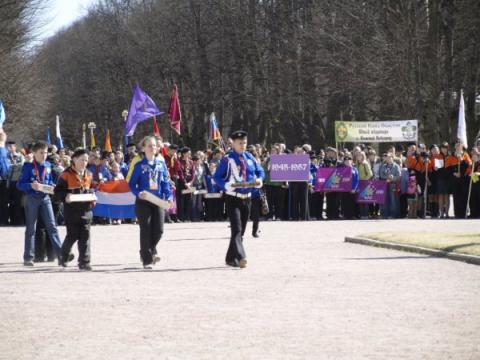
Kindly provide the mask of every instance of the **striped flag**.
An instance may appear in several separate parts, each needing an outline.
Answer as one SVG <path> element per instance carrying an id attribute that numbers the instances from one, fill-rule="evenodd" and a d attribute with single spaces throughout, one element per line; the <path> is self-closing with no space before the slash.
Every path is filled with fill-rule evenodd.
<path id="1" fill-rule="evenodd" d="M 135 218 L 135 197 L 129 188 L 128 183 L 124 180 L 120 180 L 116 181 L 108 181 L 100 185 L 96 192 L 97 200 L 96 205 L 93 210 L 93 215 L 96 216 L 106 218 L 120 219 Z"/>
<path id="2" fill-rule="evenodd" d="M 212 143 L 225 149 L 225 144 L 222 137 L 219 129 L 217 124 L 216 117 L 214 112 L 212 112 L 209 119 L 209 141 Z"/>

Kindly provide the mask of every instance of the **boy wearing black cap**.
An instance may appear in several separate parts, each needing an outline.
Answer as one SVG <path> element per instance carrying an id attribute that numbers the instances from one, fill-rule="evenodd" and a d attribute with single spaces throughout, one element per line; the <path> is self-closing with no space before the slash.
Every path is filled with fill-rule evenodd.
<path id="1" fill-rule="evenodd" d="M 246 152 L 247 142 L 247 133 L 243 131 L 237 131 L 231 134 L 232 145 L 232 149 L 221 161 L 214 175 L 215 182 L 225 191 L 226 197 L 225 201 L 227 213 L 230 221 L 231 233 L 230 243 L 226 256 L 226 264 L 235 267 L 245 268 L 247 264 L 246 256 L 243 244 L 243 236 L 245 232 L 249 216 L 251 200 L 251 194 L 255 188 L 261 188 L 263 184 L 264 172 L 262 167 L 250 153 Z"/>
<path id="2" fill-rule="evenodd" d="M 82 149 L 77 149 L 72 156 L 72 165 L 62 172 L 55 188 L 55 194 L 58 199 L 64 203 L 64 214 L 67 232 L 66 237 L 61 249 L 60 265 L 65 267 L 68 261 L 72 261 L 73 257 L 70 253 L 73 244 L 78 241 L 79 261 L 79 269 L 87 271 L 91 270 L 90 261 L 90 226 L 93 218 L 92 209 L 94 205 L 94 200 L 86 201 L 72 202 L 72 195 L 77 194 L 87 194 L 91 193 L 92 180 L 93 178 L 92 173 L 86 169 L 88 162 L 88 154 L 86 150 Z"/>

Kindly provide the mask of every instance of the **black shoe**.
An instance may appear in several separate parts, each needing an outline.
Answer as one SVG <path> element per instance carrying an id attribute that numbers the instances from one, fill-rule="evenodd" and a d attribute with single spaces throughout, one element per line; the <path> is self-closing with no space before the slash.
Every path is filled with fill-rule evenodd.
<path id="1" fill-rule="evenodd" d="M 79 266 L 79 270 L 82 271 L 90 271 L 92 270 L 92 266 L 91 268 L 90 264 L 80 264 Z"/>
<path id="2" fill-rule="evenodd" d="M 34 266 L 34 262 L 31 260 L 28 260 L 24 261 L 23 265 L 27 267 L 32 267 Z"/>
<path id="3" fill-rule="evenodd" d="M 233 267 L 239 267 L 239 264 L 237 260 L 233 260 L 235 261 L 226 261 L 226 265 Z"/>
<path id="4" fill-rule="evenodd" d="M 68 256 L 68 257 L 65 261 L 62 256 L 63 255 L 59 255 L 58 261 L 58 265 L 63 267 L 67 267 L 68 263 L 72 261 L 74 258 L 74 254 L 70 253 Z"/>

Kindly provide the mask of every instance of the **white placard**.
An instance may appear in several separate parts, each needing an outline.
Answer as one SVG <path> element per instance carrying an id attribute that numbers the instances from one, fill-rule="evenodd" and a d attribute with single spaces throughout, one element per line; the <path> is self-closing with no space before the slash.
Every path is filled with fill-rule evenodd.
<path id="1" fill-rule="evenodd" d="M 54 193 L 54 188 L 56 187 L 52 186 L 43 184 L 38 184 L 38 191 L 48 194 L 53 195 Z"/>
<path id="2" fill-rule="evenodd" d="M 337 142 L 371 143 L 392 142 L 417 142 L 418 136 L 418 120 L 400 120 L 398 121 L 335 121 L 335 138 Z"/>
<path id="3" fill-rule="evenodd" d="M 434 159 L 434 167 L 438 169 L 443 168 L 444 166 L 444 160 L 442 159 Z"/>
<path id="4" fill-rule="evenodd" d="M 147 191 L 144 191 L 143 194 L 145 194 L 144 200 L 145 200 L 157 206 L 168 210 L 169 208 L 170 210 L 170 203 L 167 201 L 163 200 Z"/>
<path id="5" fill-rule="evenodd" d="M 69 199 L 71 203 L 74 202 L 88 202 L 97 201 L 97 198 L 95 194 L 91 193 L 86 193 L 88 194 L 69 194 Z"/>
<path id="6" fill-rule="evenodd" d="M 205 199 L 210 199 L 221 198 L 223 194 L 221 193 L 208 193 L 204 195 Z"/>

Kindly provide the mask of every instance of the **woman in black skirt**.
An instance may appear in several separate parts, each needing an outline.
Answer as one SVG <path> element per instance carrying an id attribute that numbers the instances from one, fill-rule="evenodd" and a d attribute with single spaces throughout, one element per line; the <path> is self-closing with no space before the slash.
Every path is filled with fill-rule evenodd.
<path id="1" fill-rule="evenodd" d="M 448 212 L 450 205 L 449 201 L 449 197 L 451 192 L 449 184 L 449 172 L 446 167 L 447 159 L 449 155 L 449 145 L 446 141 L 440 145 L 440 151 L 438 155 L 434 156 L 433 160 L 433 164 L 434 170 L 436 174 L 436 194 L 438 201 L 439 214 L 440 218 L 448 218 Z"/>

